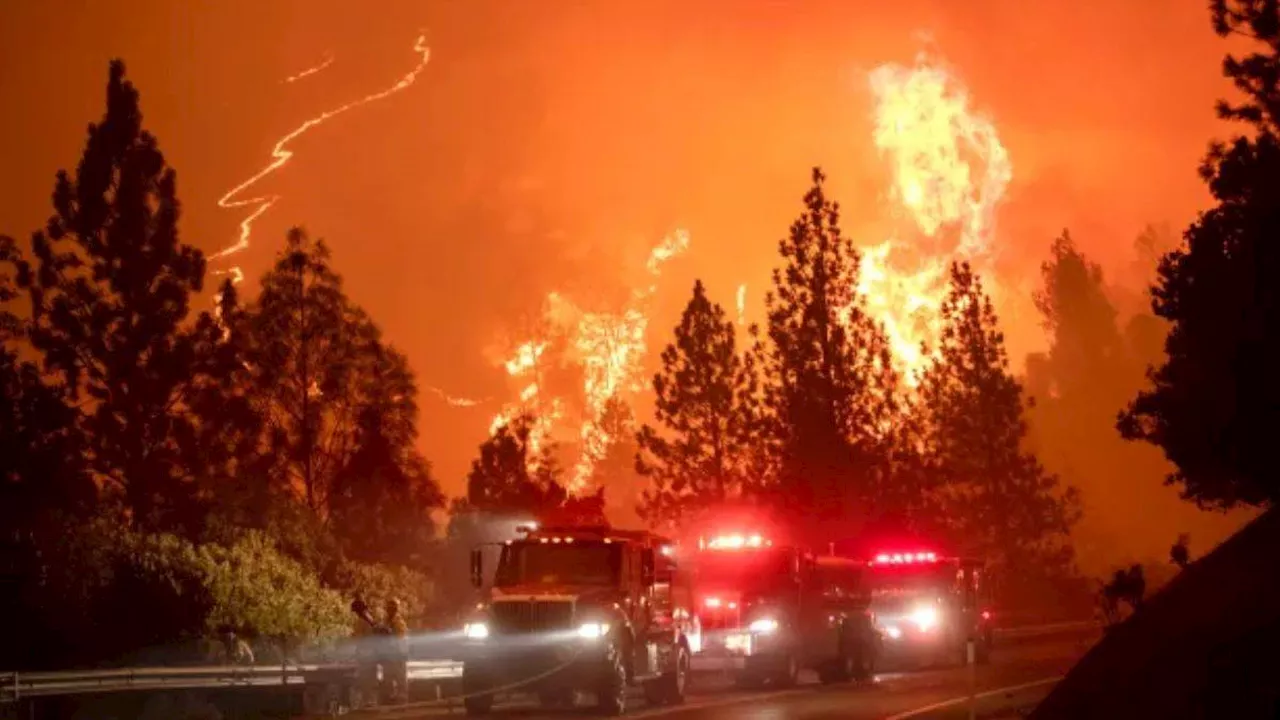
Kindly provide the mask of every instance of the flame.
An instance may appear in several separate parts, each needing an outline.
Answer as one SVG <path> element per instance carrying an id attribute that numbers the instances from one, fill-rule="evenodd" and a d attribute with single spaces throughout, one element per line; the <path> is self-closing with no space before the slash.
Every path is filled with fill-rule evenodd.
<path id="1" fill-rule="evenodd" d="M 741 325 L 745 324 L 745 316 L 746 300 L 747 284 L 739 284 L 736 293 L 737 324 Z"/>
<path id="2" fill-rule="evenodd" d="M 424 35 L 419 35 L 412 49 L 420 56 L 420 60 L 410 71 L 389 87 L 321 113 L 305 121 L 277 141 L 271 152 L 271 161 L 251 176 L 225 193 L 217 202 L 218 207 L 225 209 L 251 208 L 250 212 L 240 221 L 237 241 L 210 256 L 211 260 L 223 258 L 242 251 L 249 246 L 254 222 L 264 214 L 282 198 L 279 194 L 261 195 L 249 198 L 237 197 L 264 178 L 286 165 L 295 153 L 287 148 L 291 142 L 314 128 L 343 113 L 390 96 L 411 86 L 427 65 L 430 53 Z M 334 57 L 330 56 L 323 63 L 283 80 L 288 83 L 319 72 L 333 63 Z M 243 278 L 243 272 L 236 266 L 215 274 L 233 274 L 233 282 L 239 283 Z"/>
<path id="3" fill-rule="evenodd" d="M 308 68 L 294 75 L 287 77 L 280 82 L 283 84 L 290 84 L 298 81 L 322 71 L 330 66 L 337 59 L 330 51 L 319 64 Z"/>
<path id="4" fill-rule="evenodd" d="M 993 268 L 995 211 L 1012 177 L 1011 163 L 992 120 L 971 109 L 967 88 L 939 63 L 922 54 L 912 68 L 888 63 L 870 72 L 869 81 L 874 98 L 874 144 L 888 163 L 892 178 L 889 194 L 904 225 L 892 238 L 864 249 L 858 291 L 866 297 L 870 311 L 885 325 L 897 365 L 911 385 L 930 358 L 923 346 L 935 347 L 940 333 L 939 309 L 947 291 L 948 267 L 953 260 L 969 260 L 981 274 Z"/>
<path id="5" fill-rule="evenodd" d="M 474 407 L 487 400 L 483 400 L 456 396 L 450 394 L 438 387 L 430 386 L 426 389 L 438 396 L 447 404 L 453 407 L 466 408 Z"/>
<path id="6" fill-rule="evenodd" d="M 646 265 L 650 282 L 633 291 L 625 306 L 618 311 L 602 312 L 585 311 L 559 293 L 548 293 L 542 313 L 549 335 L 529 340 L 517 346 L 502 365 L 519 388 L 519 400 L 505 407 L 495 416 L 490 428 L 491 435 L 521 413 L 530 413 L 536 420 L 530 443 L 540 449 L 559 425 L 569 420 L 566 399 L 549 395 L 544 389 L 539 370 L 548 359 L 547 352 L 552 344 L 552 335 L 564 340 L 562 362 L 577 368 L 581 374 L 581 410 L 575 434 L 580 444 L 578 461 L 573 466 L 567 487 L 572 493 L 582 490 L 590 479 L 596 464 L 603 457 L 614 440 L 599 422 L 609 399 L 642 391 L 643 360 L 647 351 L 648 301 L 656 291 L 661 269 L 666 262 L 687 250 L 690 238 L 686 231 L 680 230 L 673 233 L 651 250 Z"/>

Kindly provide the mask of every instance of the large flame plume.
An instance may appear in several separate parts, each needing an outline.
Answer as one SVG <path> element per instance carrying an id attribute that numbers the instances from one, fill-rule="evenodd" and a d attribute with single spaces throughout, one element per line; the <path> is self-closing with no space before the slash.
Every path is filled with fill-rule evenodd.
<path id="1" fill-rule="evenodd" d="M 568 489 L 574 493 L 586 488 L 596 466 L 614 440 L 600 422 L 610 398 L 624 398 L 643 390 L 643 362 L 647 349 L 646 335 L 649 323 L 648 306 L 664 264 L 685 251 L 689 245 L 689 233 L 679 229 L 651 250 L 646 264 L 648 283 L 633 290 L 625 306 L 617 311 L 589 312 L 557 292 L 548 295 L 543 306 L 541 336 L 519 343 L 504 362 L 504 368 L 519 389 L 519 400 L 503 407 L 490 424 L 492 434 L 522 413 L 534 418 L 530 437 L 531 463 L 541 462 L 537 455 L 556 432 L 571 431 L 578 443 L 578 458 L 569 476 Z M 554 364 L 573 367 L 580 378 L 580 398 L 564 398 L 548 389 L 545 376 Z M 577 402 L 582 406 L 579 412 L 569 413 L 567 408 Z"/>
<path id="2" fill-rule="evenodd" d="M 996 209 L 1012 177 L 1011 163 L 992 120 L 972 109 L 966 87 L 941 64 L 922 54 L 913 66 L 886 64 L 870 72 L 869 81 L 874 99 L 874 144 L 888 163 L 892 179 L 888 195 L 895 208 L 898 222 L 893 237 L 864 249 L 859 291 L 866 296 L 870 310 L 885 326 L 898 366 L 912 385 L 929 359 L 925 347 L 935 347 L 940 330 L 939 308 L 947 290 L 948 266 L 954 260 L 969 260 L 991 289 L 996 279 L 992 274 L 996 252 L 992 243 Z"/>

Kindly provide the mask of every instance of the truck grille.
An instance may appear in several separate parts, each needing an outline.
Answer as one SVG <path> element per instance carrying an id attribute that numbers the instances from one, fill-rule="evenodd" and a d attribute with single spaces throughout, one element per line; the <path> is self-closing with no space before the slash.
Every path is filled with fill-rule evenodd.
<path id="1" fill-rule="evenodd" d="M 558 600 L 554 601 L 498 601 L 491 606 L 497 632 L 518 633 L 563 630 L 571 627 L 573 607 L 572 601 Z"/>

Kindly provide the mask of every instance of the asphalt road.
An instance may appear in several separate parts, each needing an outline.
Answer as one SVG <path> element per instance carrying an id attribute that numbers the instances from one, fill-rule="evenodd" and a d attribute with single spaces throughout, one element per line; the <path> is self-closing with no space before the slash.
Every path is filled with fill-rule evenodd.
<path id="1" fill-rule="evenodd" d="M 802 675 L 801 684 L 791 690 L 744 692 L 731 689 L 725 678 L 714 675 L 696 675 L 685 704 L 677 707 L 645 708 L 642 697 L 634 697 L 628 717 L 679 720 L 816 720 L 830 718 L 852 719 L 969 718 L 970 669 L 964 667 L 879 674 L 872 684 L 821 686 L 811 677 Z M 977 717 L 995 718 L 1014 717 L 1011 709 L 1030 707 L 1052 687 L 1052 683 L 1078 659 L 1095 639 L 1091 637 L 1053 640 L 997 649 L 990 664 L 973 670 Z M 547 712 L 528 702 L 516 700 L 496 706 L 493 717 L 520 720 L 591 717 L 591 708 Z M 425 706 L 370 713 L 388 720 L 409 720 L 462 715 L 460 707 Z"/>

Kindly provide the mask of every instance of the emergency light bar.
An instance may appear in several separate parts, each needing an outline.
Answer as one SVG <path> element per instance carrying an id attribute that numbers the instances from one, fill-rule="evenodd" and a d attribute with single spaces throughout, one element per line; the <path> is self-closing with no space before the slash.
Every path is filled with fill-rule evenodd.
<path id="1" fill-rule="evenodd" d="M 749 536 L 737 535 L 717 536 L 706 542 L 706 548 L 711 549 L 735 550 L 746 548 L 758 548 L 770 546 L 773 544 L 757 533 Z"/>
<path id="2" fill-rule="evenodd" d="M 915 553 L 881 553 L 875 556 L 872 564 L 891 565 L 911 564 L 920 563 L 936 563 L 938 558 L 935 552 L 917 552 Z"/>

